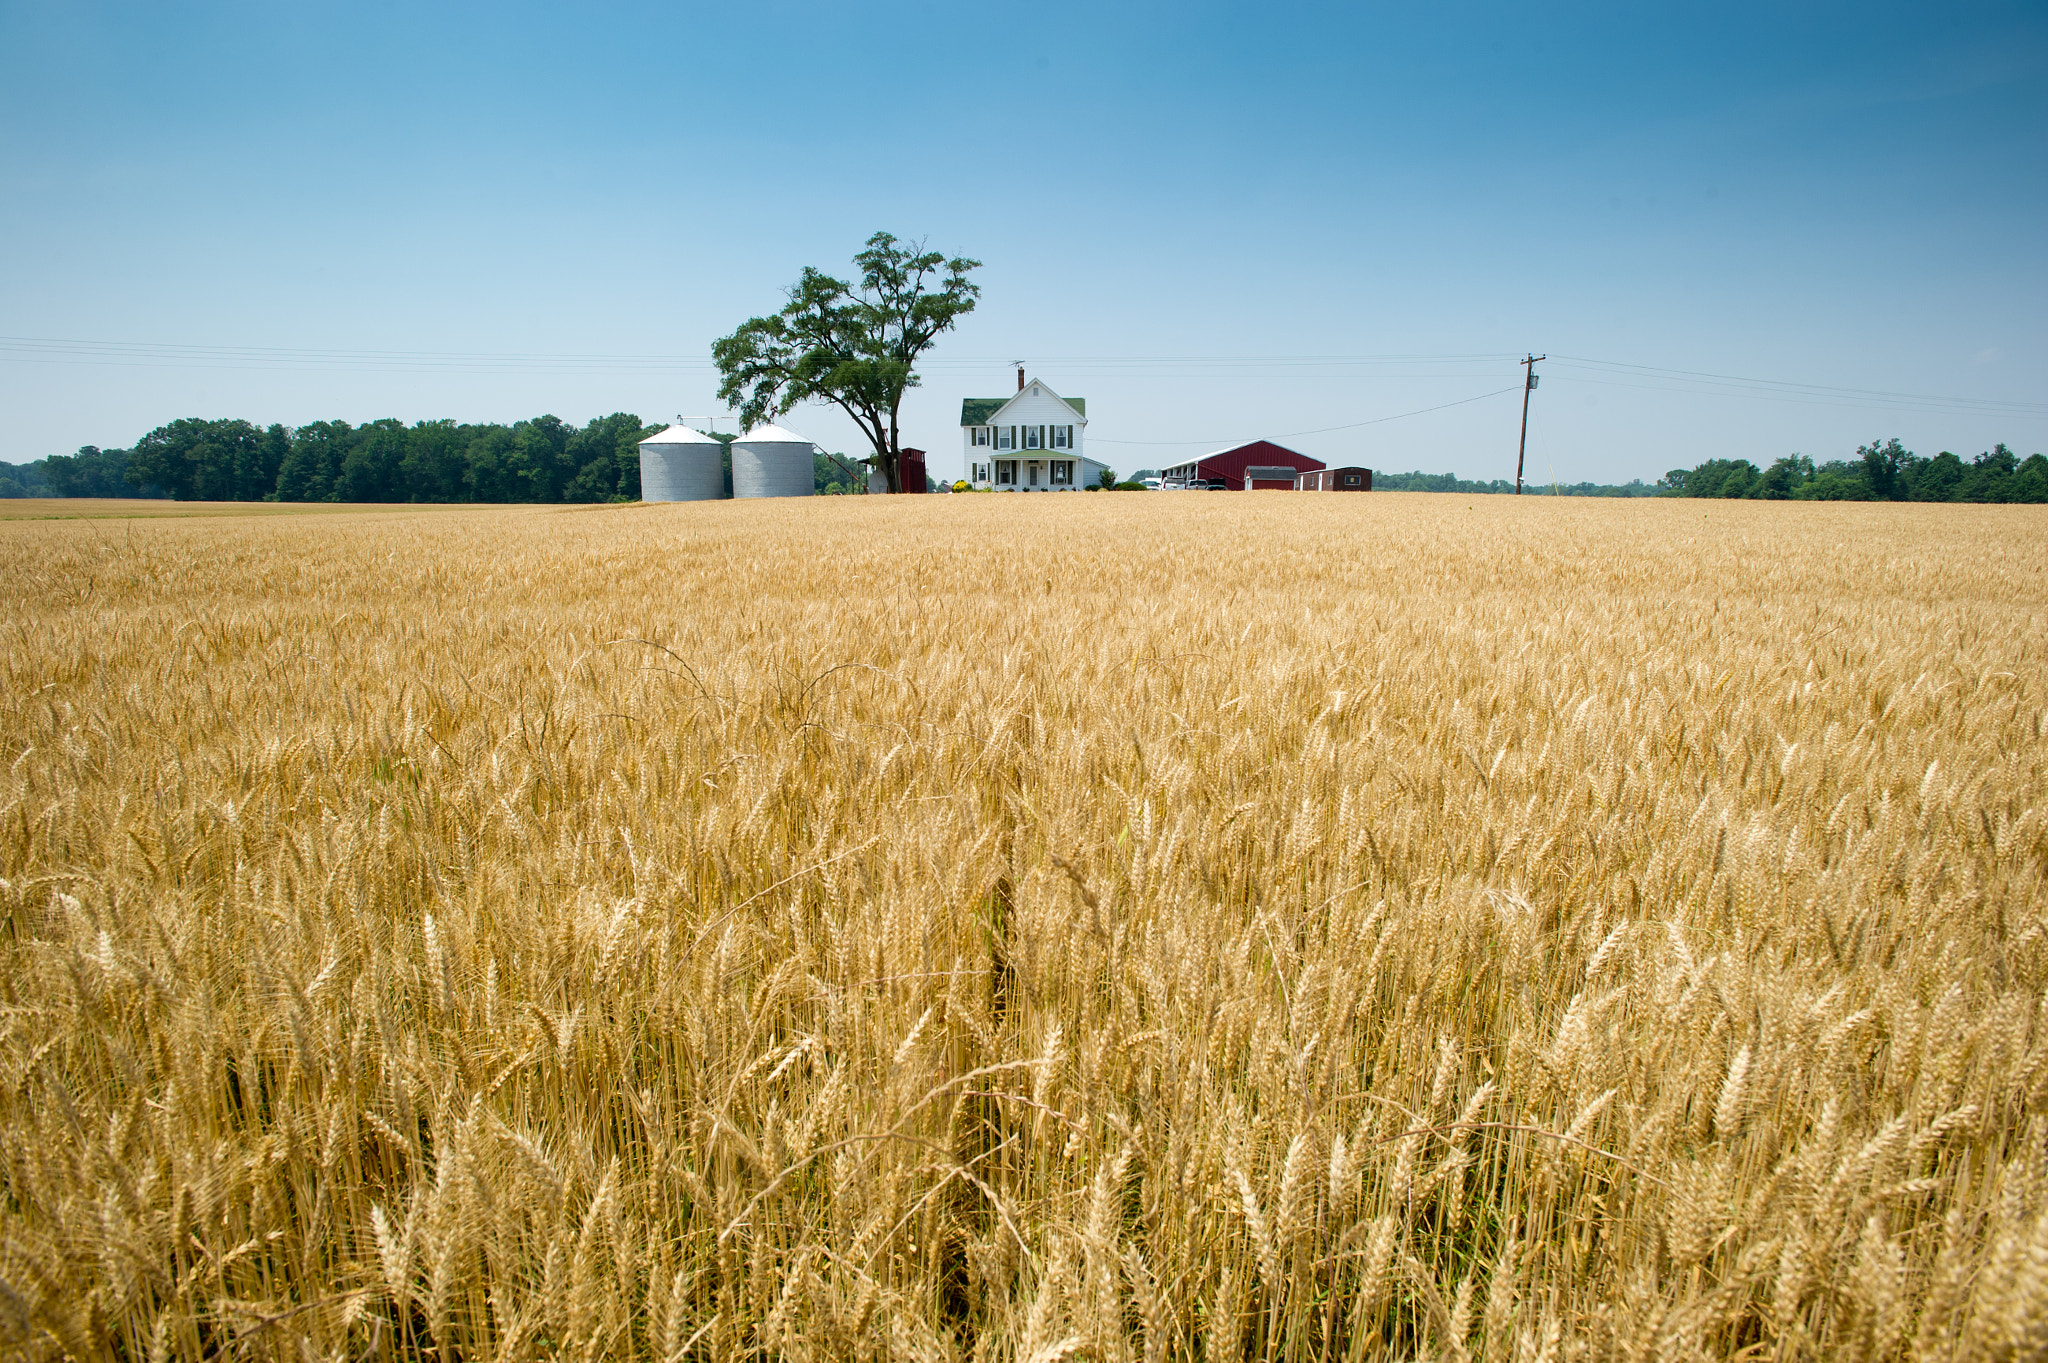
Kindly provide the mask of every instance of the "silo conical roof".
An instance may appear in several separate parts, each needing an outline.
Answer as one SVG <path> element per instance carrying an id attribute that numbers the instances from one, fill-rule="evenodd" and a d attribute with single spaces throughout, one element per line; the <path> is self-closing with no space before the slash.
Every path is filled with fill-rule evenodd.
<path id="1" fill-rule="evenodd" d="M 640 445 L 657 444 L 717 444 L 721 443 L 702 433 L 682 425 L 671 425 L 654 435 L 639 441 Z"/>
<path id="2" fill-rule="evenodd" d="M 799 444 L 808 447 L 813 443 L 807 438 L 772 423 L 764 423 L 753 428 L 740 437 L 740 443 L 755 444 Z"/>

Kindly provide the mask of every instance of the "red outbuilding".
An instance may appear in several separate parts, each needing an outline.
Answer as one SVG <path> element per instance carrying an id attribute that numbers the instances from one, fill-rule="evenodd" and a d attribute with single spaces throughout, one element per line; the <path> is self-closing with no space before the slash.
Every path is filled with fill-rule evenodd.
<path id="1" fill-rule="evenodd" d="M 902 493 L 924 494 L 928 490 L 925 450 L 904 447 L 899 453 L 899 470 Z"/>
<path id="2" fill-rule="evenodd" d="M 1302 491 L 1370 491 L 1372 487 L 1372 470 L 1358 466 L 1344 466 L 1303 473 L 1299 476 L 1296 486 Z"/>
<path id="3" fill-rule="evenodd" d="M 1221 483 L 1230 490 L 1293 489 L 1300 474 L 1324 469 L 1323 462 L 1265 440 L 1258 440 L 1246 444 L 1219 450 L 1163 471 L 1162 478 L 1167 483 L 1188 486 L 1198 482 Z"/>

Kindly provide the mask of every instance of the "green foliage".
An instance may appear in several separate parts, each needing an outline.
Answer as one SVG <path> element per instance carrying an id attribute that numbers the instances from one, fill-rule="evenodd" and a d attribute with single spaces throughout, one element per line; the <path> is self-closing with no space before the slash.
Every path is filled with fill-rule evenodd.
<path id="1" fill-rule="evenodd" d="M 719 398 L 734 405 L 747 426 L 783 414 L 804 400 L 827 401 L 841 408 L 867 435 L 892 492 L 900 489 L 898 412 L 904 391 L 920 382 L 913 369 L 919 356 L 976 305 L 980 289 L 966 277 L 980 262 L 921 250 L 921 244 L 900 243 L 888 232 L 876 232 L 854 259 L 861 272 L 858 286 L 806 266 L 779 313 L 750 319 L 712 345 L 713 356 L 722 377 Z"/>
<path id="2" fill-rule="evenodd" d="M 47 480 L 45 460 L 22 465 L 0 463 L 0 499 L 13 499 L 52 496 Z"/>
<path id="3" fill-rule="evenodd" d="M 293 429 L 276 424 L 260 430 L 247 421 L 188 418 L 155 429 L 128 451 L 83 447 L 73 456 L 56 456 L 21 467 L 10 493 L 5 465 L 0 465 L 0 495 L 78 497 L 172 497 L 197 500 L 313 502 L 602 502 L 635 500 L 640 496 L 638 442 L 657 431 L 631 413 L 613 413 L 579 428 L 550 415 L 508 426 L 459 424 L 448 419 L 405 424 L 389 417 L 357 427 L 342 421 L 315 422 Z"/>
<path id="4" fill-rule="evenodd" d="M 1860 468 L 1841 461 L 1831 461 L 1817 468 L 1811 480 L 1794 490 L 1793 497 L 1803 500 L 1869 500 L 1869 486 Z"/>
<path id="5" fill-rule="evenodd" d="M 814 453 L 814 491 L 821 495 L 852 495 L 864 493 L 866 489 L 865 478 L 856 472 L 858 465 L 847 459 L 843 453 L 828 455 Z"/>
<path id="6" fill-rule="evenodd" d="M 41 480 L 42 469 L 39 464 L 19 465 L 0 463 L 0 500 L 48 496 L 47 484 Z"/>
<path id="7" fill-rule="evenodd" d="M 1104 490 L 1111 490 L 1117 486 L 1118 480 L 1115 472 L 1105 466 L 1098 475 L 1097 486 Z"/>
<path id="8" fill-rule="evenodd" d="M 261 430 L 245 420 L 186 418 L 160 427 L 143 437 L 130 452 L 125 477 L 137 489 L 153 484 L 178 500 L 243 501 L 262 500 L 276 491 L 280 467 L 290 444 L 290 431 L 278 424 Z"/>
<path id="9" fill-rule="evenodd" d="M 1673 470 L 1666 475 L 1665 484 L 1676 495 L 1706 498 L 1739 498 L 1755 495 L 1761 474 L 1755 465 L 1744 459 L 1711 459 L 1691 470 Z"/>
<path id="10" fill-rule="evenodd" d="M 1999 503 L 2048 501 L 2048 459 L 2037 453 L 2023 461 L 2002 442 L 1968 463 L 1949 451 L 1925 459 L 1904 448 L 1897 438 L 1858 447 L 1855 460 L 1835 460 L 1819 465 L 1799 454 L 1784 456 L 1762 471 L 1745 459 L 1714 459 L 1689 470 L 1672 470 L 1661 483 L 1662 495 L 1684 497 Z"/>
<path id="11" fill-rule="evenodd" d="M 161 498 L 167 494 L 153 485 L 138 487 L 127 480 L 129 452 L 125 450 L 104 450 L 91 446 L 83 446 L 72 456 L 54 456 L 39 462 L 47 485 L 46 495 L 58 497 Z"/>
<path id="12" fill-rule="evenodd" d="M 1377 491 L 1424 491 L 1479 495 L 1514 494 L 1514 482 L 1507 479 L 1481 480 L 1461 480 L 1454 473 L 1428 474 L 1418 471 L 1406 473 L 1388 473 L 1375 471 L 1372 484 Z M 1629 484 L 1611 485 L 1582 482 L 1574 484 L 1544 484 L 1524 483 L 1524 494 L 1609 497 L 1653 496 L 1658 489 L 1633 479 Z"/>

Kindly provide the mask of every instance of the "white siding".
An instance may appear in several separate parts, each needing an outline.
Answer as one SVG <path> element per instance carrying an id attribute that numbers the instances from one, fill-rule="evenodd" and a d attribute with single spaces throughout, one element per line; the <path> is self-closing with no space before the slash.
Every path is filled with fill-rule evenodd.
<path id="1" fill-rule="evenodd" d="M 1029 461 L 1036 460 L 1041 465 L 1035 491 L 1077 489 L 1091 484 L 1101 466 L 1084 455 L 1086 419 L 1039 380 L 1033 381 L 978 425 L 962 425 L 963 456 L 969 481 L 975 485 L 1035 490 L 1029 479 Z M 1049 464 L 1055 460 L 1075 465 L 1071 483 L 1052 484 Z M 1015 471 L 1015 482 L 998 482 L 998 461 L 1011 461 Z M 977 432 L 986 432 L 987 444 L 976 444 Z"/>

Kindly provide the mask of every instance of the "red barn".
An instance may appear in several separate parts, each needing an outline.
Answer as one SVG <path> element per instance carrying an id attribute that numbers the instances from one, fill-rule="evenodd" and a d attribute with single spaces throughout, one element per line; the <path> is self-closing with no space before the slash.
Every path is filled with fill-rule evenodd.
<path id="1" fill-rule="evenodd" d="M 1219 450 L 1163 471 L 1162 477 L 1166 482 L 1187 485 L 1201 481 L 1213 483 L 1220 481 L 1228 490 L 1293 489 L 1299 474 L 1324 469 L 1323 462 L 1265 440 L 1258 440 L 1246 444 Z"/>

